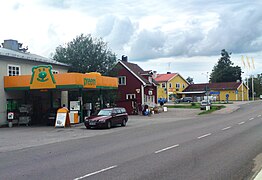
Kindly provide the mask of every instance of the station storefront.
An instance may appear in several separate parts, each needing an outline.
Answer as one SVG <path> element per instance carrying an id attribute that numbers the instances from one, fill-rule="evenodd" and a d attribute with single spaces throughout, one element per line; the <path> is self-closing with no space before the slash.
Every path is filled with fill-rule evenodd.
<path id="1" fill-rule="evenodd" d="M 48 65 L 40 65 L 32 68 L 32 75 L 8 76 L 4 76 L 4 86 L 6 94 L 7 110 L 7 121 L 11 120 L 15 123 L 20 124 L 52 125 L 55 122 L 51 122 L 50 118 L 55 118 L 56 110 L 64 104 L 70 111 L 70 123 L 78 123 L 83 121 L 84 116 L 88 116 L 95 108 L 92 100 L 93 94 L 98 95 L 97 101 L 101 104 L 103 104 L 103 95 L 113 90 L 116 90 L 118 86 L 118 78 L 103 76 L 101 74 L 96 72 L 83 74 L 79 73 L 52 74 L 52 66 Z M 52 113 L 54 117 L 50 117 Z"/>

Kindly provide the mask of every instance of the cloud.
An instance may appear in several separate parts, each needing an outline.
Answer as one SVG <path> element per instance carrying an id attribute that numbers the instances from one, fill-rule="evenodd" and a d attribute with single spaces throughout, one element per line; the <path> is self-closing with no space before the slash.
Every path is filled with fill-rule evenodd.
<path id="1" fill-rule="evenodd" d="M 158 30 L 156 31 L 142 30 L 144 31 L 139 32 L 139 33 L 133 40 L 130 44 L 131 47 L 129 55 L 130 53 L 130 55 L 134 60 L 151 59 L 158 57 L 161 57 L 164 51 L 164 49 L 163 48 L 166 41 L 166 37 L 164 33 L 163 32 Z"/>
<path id="2" fill-rule="evenodd" d="M 71 1 L 65 0 L 41 0 L 41 3 L 47 6 L 60 9 L 66 9 L 70 8 L 72 4 L 71 5 Z"/>
<path id="3" fill-rule="evenodd" d="M 108 42 L 109 47 L 120 56 L 123 54 L 128 55 L 130 60 L 140 61 L 139 62 L 162 58 L 178 58 L 185 57 L 190 58 L 196 56 L 215 56 L 219 57 L 221 49 L 226 49 L 234 54 L 241 53 L 245 54 L 250 53 L 256 53 L 262 49 L 262 12 L 260 8 L 262 4 L 259 0 L 250 1 L 246 0 L 223 0 L 219 1 L 191 0 L 180 1 L 176 0 L 166 0 L 164 4 L 158 0 L 144 1 L 139 2 L 131 0 L 106 0 L 102 1 L 92 0 L 87 1 L 81 0 L 54 0 L 22 1 L 14 0 L 2 3 L 0 9 L 9 19 L 3 18 L 1 33 L 0 38 L 4 39 L 9 38 L 17 39 L 28 45 L 32 53 L 39 53 L 45 56 L 49 55 L 48 51 L 54 52 L 55 48 L 59 45 L 70 41 L 78 35 L 83 34 L 91 34 L 95 37 L 102 37 L 104 41 Z M 39 18 L 35 22 L 35 16 Z M 25 21 L 19 21 L 22 17 Z"/>
<path id="4" fill-rule="evenodd" d="M 218 25 L 209 31 L 206 38 L 199 44 L 199 50 L 207 49 L 207 51 L 203 51 L 202 55 L 213 55 L 217 52 L 222 49 L 227 49 L 235 53 L 255 52 L 261 50 L 262 46 L 261 38 L 262 36 L 262 12 L 256 7 L 247 7 L 247 8 L 239 10 L 225 12 L 220 15 L 220 19 Z"/>
<path id="5" fill-rule="evenodd" d="M 128 17 L 121 18 L 111 15 L 107 16 L 104 16 L 99 19 L 97 24 L 96 27 L 95 36 L 101 37 L 110 44 L 108 45 L 118 53 L 122 54 L 124 50 L 124 48 L 130 40 L 134 33 L 137 28 L 137 25 L 131 21 Z"/>

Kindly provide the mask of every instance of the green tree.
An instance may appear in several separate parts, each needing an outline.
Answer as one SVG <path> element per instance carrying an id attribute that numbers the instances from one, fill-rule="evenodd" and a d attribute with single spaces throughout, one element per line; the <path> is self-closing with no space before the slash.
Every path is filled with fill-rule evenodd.
<path id="1" fill-rule="evenodd" d="M 194 84 L 193 79 L 194 78 L 188 77 L 186 79 L 190 84 Z"/>
<path id="2" fill-rule="evenodd" d="M 231 62 L 230 58 L 230 54 L 232 53 L 228 53 L 224 48 L 222 51 L 221 49 L 221 57 L 218 61 L 218 62 L 214 67 L 210 76 L 210 82 L 234 82 L 238 80 L 240 81 L 242 80 L 241 75 L 241 68 L 238 66 L 232 66 L 235 65 Z"/>
<path id="3" fill-rule="evenodd" d="M 253 95 L 256 97 L 260 97 L 258 96 L 262 95 L 262 72 L 261 74 L 257 74 L 257 75 L 253 77 L 253 85 L 255 94 Z M 252 76 L 248 78 L 249 96 L 250 97 L 252 97 Z"/>
<path id="4" fill-rule="evenodd" d="M 71 41 L 64 46 L 58 46 L 54 54 L 53 59 L 60 62 L 66 63 L 70 65 L 69 72 L 78 72 L 82 73 L 91 72 L 98 72 L 106 76 L 115 64 L 117 59 L 115 54 L 111 52 L 111 50 L 107 47 L 107 43 L 104 42 L 100 39 L 92 38 L 90 34 L 86 36 L 82 34 Z"/>

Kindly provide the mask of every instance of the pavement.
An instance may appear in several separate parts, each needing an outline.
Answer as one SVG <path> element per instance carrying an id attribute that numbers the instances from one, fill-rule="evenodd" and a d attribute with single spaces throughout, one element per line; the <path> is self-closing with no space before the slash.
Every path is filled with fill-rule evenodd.
<path id="1" fill-rule="evenodd" d="M 48 126 L 15 126 L 11 128 L 6 127 L 0 128 L 0 138 L 1 136 L 0 145 L 0 153 L 5 152 L 28 148 L 38 146 L 54 143 L 62 142 L 70 140 L 90 137 L 100 135 L 111 133 L 117 131 L 121 131 L 126 128 L 117 128 L 97 130 L 87 130 L 82 122 L 81 124 L 73 125 L 69 128 L 56 128 Z M 169 108 L 167 112 L 163 112 L 158 114 L 151 115 L 150 117 L 144 116 L 129 116 L 129 121 L 127 125 L 130 128 L 135 128 L 143 126 L 154 123 L 160 123 L 163 118 L 167 121 L 178 121 L 187 119 L 192 118 L 199 115 L 197 114 L 202 111 L 195 109 L 173 109 Z M 240 108 L 241 105 L 251 103 L 253 102 L 245 102 L 239 101 L 231 104 L 225 104 L 226 108 L 213 112 L 215 115 L 232 113 L 233 112 Z M 253 178 L 256 180 L 262 180 L 262 170 Z"/>
<path id="2" fill-rule="evenodd" d="M 125 128 L 98 129 L 86 129 L 83 123 L 75 125 L 71 125 L 71 127 L 65 128 L 55 128 L 51 126 L 24 126 L 26 125 L 15 126 L 11 127 L 13 128 L 5 127 L 0 128 L 0 138 L 1 136 L 0 145 L 0 153 L 10 151 L 16 150 L 38 146 L 71 140 L 76 139 L 85 138 L 94 136 L 101 135 L 124 130 Z M 152 124 L 161 123 L 163 118 L 165 119 L 165 122 L 177 121 L 192 118 L 196 116 L 201 110 L 191 110 L 189 111 L 185 109 L 169 109 L 168 112 L 164 112 L 156 114 L 149 116 L 139 116 L 141 115 L 130 116 L 127 124 L 127 128 L 135 128 L 144 126 Z"/>
<path id="3" fill-rule="evenodd" d="M 69 128 L 56 128 L 49 126 L 19 126 L 15 126 L 11 128 L 6 127 L 0 128 L 0 138 L 1 136 L 0 145 L 0 153 L 3 152 L 21 149 L 37 146 L 54 143 L 70 140 L 89 137 L 106 134 L 116 131 L 120 131 L 125 128 L 113 128 L 109 130 L 105 129 L 97 130 L 87 130 L 82 122 L 81 124 L 73 125 Z M 195 109 L 174 109 L 169 108 L 168 112 L 164 112 L 157 114 L 151 115 L 150 117 L 137 115 L 135 116 L 129 116 L 129 120 L 127 126 L 130 128 L 135 128 L 151 124 L 160 123 L 164 117 L 165 122 L 172 121 L 178 121 L 187 119 L 192 118 L 199 115 L 197 114 L 202 111 Z M 238 109 L 241 104 L 244 104 L 248 102 L 243 102 L 235 102 L 232 104 L 227 104 L 225 108 L 212 113 L 213 114 L 225 114 L 230 113 Z"/>

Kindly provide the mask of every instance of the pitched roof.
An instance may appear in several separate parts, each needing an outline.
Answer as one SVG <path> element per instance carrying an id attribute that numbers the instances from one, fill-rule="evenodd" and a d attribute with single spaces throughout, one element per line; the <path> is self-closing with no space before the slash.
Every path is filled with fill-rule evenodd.
<path id="1" fill-rule="evenodd" d="M 0 48 L 0 60 L 2 56 L 3 57 L 9 57 L 23 60 L 30 61 L 46 63 L 51 64 L 65 66 L 69 67 L 68 66 L 70 65 L 63 63 L 47 58 L 34 54 L 21 52 L 8 49 L 4 48 Z"/>
<path id="2" fill-rule="evenodd" d="M 144 71 L 141 67 L 136 64 L 124 61 L 118 61 L 122 64 L 127 67 L 130 72 L 131 70 L 133 74 L 141 81 L 143 82 L 141 83 L 147 84 L 151 84 L 148 79 L 145 78 L 141 75 L 144 74 L 148 74 L 148 71 Z M 158 83 L 153 79 L 154 80 L 152 80 L 155 85 Z"/>
<path id="3" fill-rule="evenodd" d="M 241 82 L 223 82 L 219 83 L 211 83 L 195 84 L 190 84 L 183 92 L 201 91 L 205 90 L 206 86 L 210 88 L 210 90 L 237 90 L 237 89 L 241 84 Z"/>
<path id="4" fill-rule="evenodd" d="M 171 73 L 169 74 L 157 74 L 157 78 L 156 76 L 155 81 L 160 82 L 166 82 L 170 80 L 174 77 L 177 76 L 177 73 Z"/>

